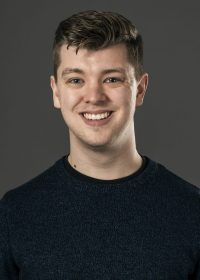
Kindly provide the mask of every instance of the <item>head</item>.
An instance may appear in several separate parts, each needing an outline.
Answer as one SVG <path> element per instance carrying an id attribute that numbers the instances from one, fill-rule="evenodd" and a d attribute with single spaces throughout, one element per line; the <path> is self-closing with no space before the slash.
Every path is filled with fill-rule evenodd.
<path id="1" fill-rule="evenodd" d="M 76 53 L 79 49 L 98 50 L 119 44 L 125 44 L 127 50 L 129 62 L 134 66 L 136 79 L 138 80 L 143 73 L 143 46 L 142 37 L 134 25 L 126 18 L 119 14 L 111 12 L 99 12 L 91 10 L 78 13 L 73 15 L 60 23 L 56 31 L 53 47 L 53 53 L 54 75 L 55 79 L 57 79 L 57 70 L 60 64 L 60 50 L 63 45 L 76 47 Z"/>
<path id="2" fill-rule="evenodd" d="M 134 125 L 133 118 L 136 106 L 140 106 L 143 102 L 143 98 L 147 87 L 148 79 L 148 75 L 143 72 L 143 54 L 142 39 L 136 28 L 129 20 L 118 14 L 109 12 L 86 11 L 74 15 L 60 23 L 57 29 L 55 36 L 53 53 L 54 61 L 54 74 L 51 78 L 51 85 L 53 92 L 54 106 L 61 110 L 64 119 L 69 129 L 70 141 L 70 149 L 76 142 L 76 148 L 83 144 L 90 148 L 105 147 L 120 147 L 126 142 L 133 143 L 134 131 Z"/>

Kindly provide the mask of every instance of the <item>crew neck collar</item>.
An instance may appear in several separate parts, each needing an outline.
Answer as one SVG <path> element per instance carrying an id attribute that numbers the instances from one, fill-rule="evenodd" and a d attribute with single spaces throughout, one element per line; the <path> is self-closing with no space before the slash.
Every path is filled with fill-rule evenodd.
<path id="1" fill-rule="evenodd" d="M 130 182 L 131 185 L 136 184 L 152 183 L 154 182 L 157 169 L 157 163 L 149 158 L 149 157 L 142 155 L 141 155 L 143 159 L 143 165 L 135 172 L 127 176 L 121 178 L 109 180 L 99 179 L 85 175 L 85 174 L 81 173 L 75 169 L 71 166 L 67 159 L 67 156 L 63 156 L 61 159 L 56 162 L 57 170 L 63 181 L 69 180 L 69 178 L 75 183 L 82 185 L 83 188 L 90 188 L 90 186 L 93 190 L 97 188 L 102 190 L 112 188 L 113 186 L 116 188 L 120 187 L 124 185 L 128 186 Z"/>

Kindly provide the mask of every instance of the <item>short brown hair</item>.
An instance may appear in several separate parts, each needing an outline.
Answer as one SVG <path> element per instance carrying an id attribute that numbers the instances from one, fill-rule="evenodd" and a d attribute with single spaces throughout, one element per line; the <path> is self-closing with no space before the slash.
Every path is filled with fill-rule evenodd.
<path id="1" fill-rule="evenodd" d="M 67 48 L 73 46 L 77 47 L 75 52 L 78 52 L 79 48 L 84 48 L 94 50 L 102 49 L 119 43 L 123 43 L 127 46 L 129 61 L 134 65 L 136 79 L 139 79 L 143 72 L 143 44 L 142 37 L 134 25 L 126 18 L 118 13 L 89 10 L 89 11 L 80 12 L 71 16 L 65 20 L 61 21 L 56 31 L 54 40 L 53 49 L 54 77 L 57 81 L 57 70 L 60 64 L 60 50 L 61 46 L 66 44 Z"/>

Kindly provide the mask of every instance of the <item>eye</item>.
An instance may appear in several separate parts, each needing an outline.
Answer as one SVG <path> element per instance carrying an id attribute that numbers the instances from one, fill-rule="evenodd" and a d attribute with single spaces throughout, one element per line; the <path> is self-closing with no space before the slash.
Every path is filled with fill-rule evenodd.
<path id="1" fill-rule="evenodd" d="M 85 82 L 81 79 L 77 78 L 71 78 L 73 79 L 69 79 L 67 82 L 67 83 L 74 84 L 81 84 Z"/>
<path id="2" fill-rule="evenodd" d="M 122 79 L 117 77 L 108 77 L 110 78 L 106 78 L 104 82 L 107 83 L 113 83 L 122 82 Z"/>
<path id="3" fill-rule="evenodd" d="M 83 86 L 84 84 L 84 80 L 80 78 L 76 77 L 72 77 L 74 78 L 70 78 L 66 80 L 65 81 L 66 86 L 72 87 L 75 88 L 79 88 Z"/>

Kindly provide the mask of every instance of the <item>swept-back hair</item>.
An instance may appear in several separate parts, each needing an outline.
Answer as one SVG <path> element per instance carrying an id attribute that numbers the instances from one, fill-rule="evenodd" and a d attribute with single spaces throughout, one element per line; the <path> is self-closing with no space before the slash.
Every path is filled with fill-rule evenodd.
<path id="1" fill-rule="evenodd" d="M 53 48 L 54 75 L 57 80 L 57 70 L 60 64 L 60 49 L 63 44 L 68 48 L 72 46 L 76 47 L 76 53 L 81 48 L 85 48 L 89 50 L 97 50 L 121 43 L 125 44 L 127 48 L 129 62 L 134 66 L 136 79 L 139 79 L 143 72 L 143 44 L 142 37 L 134 25 L 126 18 L 118 13 L 89 10 L 90 11 L 79 12 L 60 22 L 55 33 Z"/>

